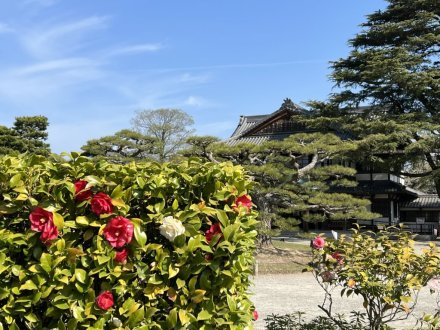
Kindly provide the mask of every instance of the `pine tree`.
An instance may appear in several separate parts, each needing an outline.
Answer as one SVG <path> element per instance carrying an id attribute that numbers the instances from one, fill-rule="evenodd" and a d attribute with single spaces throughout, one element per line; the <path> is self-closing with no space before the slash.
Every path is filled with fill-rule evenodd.
<path id="1" fill-rule="evenodd" d="M 105 159 L 111 162 L 118 163 L 124 163 L 136 160 L 141 160 L 152 159 L 153 154 L 157 153 L 157 142 L 155 138 L 146 136 L 137 132 L 125 129 L 118 132 L 113 135 L 87 141 L 86 145 L 81 147 L 85 156 L 92 157 L 99 159 Z"/>
<path id="2" fill-rule="evenodd" d="M 394 173 L 411 177 L 430 177 L 440 197 L 440 132 L 438 124 L 440 120 L 440 2 L 436 0 L 387 0 L 389 6 L 384 10 L 375 12 L 367 17 L 367 21 L 360 26 L 364 29 L 349 42 L 352 48 L 349 56 L 332 63 L 331 79 L 336 83 L 337 91 L 330 95 L 329 102 L 310 102 L 311 107 L 318 110 L 319 118 L 313 124 L 323 127 L 338 127 L 356 140 L 358 160 L 367 163 L 374 168 L 381 168 L 390 170 Z"/>
<path id="3" fill-rule="evenodd" d="M 260 243 L 283 230 L 291 230 L 302 221 L 306 223 L 315 223 L 330 220 L 372 219 L 375 215 L 365 210 L 370 201 L 359 199 L 347 194 L 334 192 L 338 188 L 357 185 L 354 179 L 355 170 L 338 164 L 346 160 L 344 154 L 353 149 L 353 144 L 347 141 L 343 141 L 333 134 L 305 133 L 292 135 L 282 141 L 269 141 L 259 145 L 243 143 L 232 146 L 222 143 L 212 143 L 207 147 L 201 141 L 203 137 L 197 139 L 198 144 L 193 144 L 187 155 L 194 154 L 204 156 L 212 161 L 228 161 L 242 165 L 257 184 L 251 193 L 254 202 L 258 207 L 262 226 L 259 231 Z M 211 137 L 206 137 L 205 142 L 209 143 Z M 333 165 L 326 165 L 331 158 Z M 204 151 L 200 148 L 200 144 L 204 146 Z"/>
<path id="4" fill-rule="evenodd" d="M 364 29 L 348 43 L 353 47 L 349 56 L 332 63 L 332 79 L 341 90 L 332 95 L 331 101 L 337 103 L 340 107 L 344 105 L 354 107 L 364 103 L 379 106 L 386 109 L 388 114 L 398 114 L 418 112 L 426 114 L 427 118 L 439 119 L 440 113 L 439 99 L 440 95 L 440 61 L 439 57 L 440 47 L 440 2 L 436 0 L 388 0 L 388 7 L 383 11 L 378 11 L 368 16 L 367 22 L 361 25 Z"/>
<path id="5" fill-rule="evenodd" d="M 36 154 L 47 155 L 51 152 L 49 146 L 46 142 L 48 136 L 47 129 L 49 124 L 47 118 L 43 116 L 25 116 L 23 117 L 17 117 L 12 128 L 8 128 L 3 126 L 0 127 L 0 154 L 15 154 L 27 152 Z"/>

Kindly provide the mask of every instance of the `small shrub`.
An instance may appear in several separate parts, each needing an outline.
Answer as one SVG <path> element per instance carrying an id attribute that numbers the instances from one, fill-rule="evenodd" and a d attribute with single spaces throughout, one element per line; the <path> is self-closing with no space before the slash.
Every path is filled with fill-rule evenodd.
<path id="1" fill-rule="evenodd" d="M 332 318 L 320 316 L 307 321 L 304 317 L 305 313 L 301 312 L 297 312 L 295 313 L 282 315 L 272 314 L 265 318 L 267 330 L 342 330 L 367 330 L 357 321 L 347 322 L 342 315 L 337 315 L 338 324 L 336 324 Z"/>
<path id="2" fill-rule="evenodd" d="M 323 304 L 319 306 L 329 317 L 333 319 L 332 308 L 333 301 L 331 291 L 339 288 L 341 296 L 357 295 L 363 298 L 363 307 L 365 311 L 365 321 L 369 329 L 383 329 L 390 321 L 407 319 L 416 305 L 418 292 L 428 281 L 439 273 L 438 267 L 439 259 L 435 244 L 431 243 L 428 249 L 419 254 L 414 251 L 414 243 L 411 239 L 409 233 L 402 231 L 398 227 L 376 233 L 362 232 L 358 229 L 353 230 L 352 238 L 342 235 L 338 240 L 326 239 L 322 236 L 314 239 L 312 243 L 313 258 L 309 268 L 324 291 L 325 297 Z"/>
<path id="3" fill-rule="evenodd" d="M 256 231 L 256 212 L 251 210 L 249 204 L 243 205 L 236 199 L 246 194 L 251 184 L 246 178 L 242 168 L 228 164 L 207 164 L 191 159 L 183 163 L 161 165 L 156 163 L 116 165 L 102 161 L 94 162 L 73 152 L 70 161 L 53 161 L 40 156 L 0 157 L 0 328 L 19 329 L 181 329 L 244 329 L 251 323 L 253 307 L 248 297 L 249 277 L 252 271 Z"/>

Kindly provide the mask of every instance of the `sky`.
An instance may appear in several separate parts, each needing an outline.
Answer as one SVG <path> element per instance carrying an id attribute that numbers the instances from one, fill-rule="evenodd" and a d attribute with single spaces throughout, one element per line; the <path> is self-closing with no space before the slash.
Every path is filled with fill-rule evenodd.
<path id="1" fill-rule="evenodd" d="M 233 132 L 241 115 L 267 114 L 277 110 L 286 97 L 299 104 L 312 100 L 325 100 L 334 85 L 329 79 L 329 62 L 346 56 L 349 51 L 348 40 L 361 30 L 359 25 L 366 20 L 366 15 L 386 6 L 384 0 L 317 0 L 311 1 L 289 0 L 216 0 L 157 1 L 145 0 L 0 0 L 0 125 L 12 126 L 16 116 L 44 115 L 49 118 L 48 139 L 53 152 L 76 151 L 89 140 L 113 134 L 119 130 L 132 127 L 131 121 L 138 111 L 162 108 L 178 108 L 191 115 L 195 122 L 196 134 L 226 138 Z"/>

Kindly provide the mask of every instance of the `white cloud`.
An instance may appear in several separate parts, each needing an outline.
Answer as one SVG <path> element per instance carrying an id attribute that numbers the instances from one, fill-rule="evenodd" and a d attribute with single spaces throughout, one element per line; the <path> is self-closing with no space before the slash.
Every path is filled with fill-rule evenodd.
<path id="1" fill-rule="evenodd" d="M 8 25 L 4 23 L 1 23 L 0 21 L 0 34 L 14 32 L 14 30 Z"/>
<path id="2" fill-rule="evenodd" d="M 200 97 L 194 96 L 190 96 L 184 101 L 184 105 L 196 107 L 204 107 L 209 106 L 209 102 L 204 99 Z"/>
<path id="3" fill-rule="evenodd" d="M 26 66 L 20 68 L 15 70 L 15 74 L 18 76 L 22 76 L 40 74 L 51 73 L 70 70 L 87 69 L 93 69 L 97 67 L 98 63 L 88 59 L 84 58 L 66 58 L 64 59 L 41 62 L 32 65 Z"/>
<path id="4" fill-rule="evenodd" d="M 98 16 L 93 16 L 76 21 L 48 27 L 34 27 L 31 31 L 25 32 L 21 40 L 24 47 L 30 54 L 38 58 L 56 57 L 76 51 L 84 46 L 83 39 L 92 30 L 105 28 L 109 19 L 108 17 Z"/>
<path id="5" fill-rule="evenodd" d="M 73 58 L 54 61 L 48 61 L 4 71 L 0 79 L 0 100 L 11 102 L 13 104 L 24 106 L 31 106 L 40 103 L 43 107 L 52 103 L 55 103 L 66 98 L 71 95 L 75 95 L 76 87 L 89 86 L 90 89 L 92 85 L 90 81 L 99 81 L 103 80 L 106 73 L 100 69 L 97 63 L 81 58 Z"/>
<path id="6" fill-rule="evenodd" d="M 143 44 L 140 44 L 122 47 L 111 50 L 108 55 L 112 56 L 121 55 L 131 55 L 141 53 L 155 52 L 161 50 L 163 47 L 163 45 L 159 43 L 147 43 Z"/>

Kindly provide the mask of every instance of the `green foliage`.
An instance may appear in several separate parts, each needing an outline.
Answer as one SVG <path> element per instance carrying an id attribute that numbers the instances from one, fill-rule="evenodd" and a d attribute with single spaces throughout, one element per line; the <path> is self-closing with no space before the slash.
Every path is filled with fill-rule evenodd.
<path id="1" fill-rule="evenodd" d="M 337 240 L 326 239 L 324 247 L 314 246 L 313 257 L 310 268 L 318 282 L 325 291 L 325 299 L 320 308 L 324 310 L 329 317 L 333 317 L 331 310 L 332 305 L 331 290 L 340 289 L 341 295 L 346 296 L 357 295 L 363 298 L 367 324 L 370 329 L 379 329 L 392 320 L 399 320 L 406 319 L 413 310 L 417 301 L 417 295 L 420 288 L 426 285 L 428 281 L 439 273 L 438 268 L 439 256 L 434 244 L 420 254 L 414 251 L 414 243 L 411 239 L 409 234 L 397 228 L 390 227 L 387 231 L 383 231 L 376 234 L 371 232 L 360 232 L 357 228 L 350 237 L 343 235 Z"/>
<path id="2" fill-rule="evenodd" d="M 349 55 L 332 63 L 331 78 L 339 89 L 329 97 L 328 102 L 310 102 L 311 107 L 319 111 L 319 116 L 327 116 L 327 127 L 337 127 L 343 122 L 341 129 L 350 133 L 358 142 L 357 156 L 368 158 L 375 168 L 383 167 L 413 178 L 411 182 L 413 187 L 434 190 L 440 195 L 440 161 L 438 154 L 440 137 L 438 127 L 440 115 L 440 67 L 439 46 L 440 25 L 439 21 L 440 5 L 438 0 L 387 0 L 388 6 L 383 10 L 379 10 L 367 16 L 367 21 L 361 25 L 363 29 L 349 42 L 352 47 Z M 416 178 L 428 178 L 428 185 L 426 180 Z"/>
<path id="3" fill-rule="evenodd" d="M 97 158 L 98 159 L 104 159 L 111 162 L 118 163 L 126 163 L 131 161 L 152 159 L 153 155 L 157 153 L 157 139 L 129 130 L 125 129 L 118 132 L 113 135 L 87 141 L 86 145 L 82 146 L 81 148 L 84 152 L 84 156 Z"/>
<path id="4" fill-rule="evenodd" d="M 387 108 L 391 113 L 400 114 L 411 112 L 417 112 L 424 113 L 438 120 L 439 112 L 440 83 L 439 85 L 440 66 L 438 44 L 440 32 L 439 16 L 440 6 L 438 0 L 387 0 L 388 4 L 387 9 L 377 11 L 368 16 L 368 20 L 362 26 L 363 30 L 354 37 L 350 42 L 352 49 L 349 56 L 332 63 L 333 72 L 331 76 L 334 81 L 342 90 L 332 95 L 332 102 L 342 105 L 355 106 L 367 102 Z"/>
<path id="5" fill-rule="evenodd" d="M 268 330 L 300 330 L 304 329 L 315 330 L 325 329 L 332 330 L 338 330 L 333 326 L 332 322 L 328 322 L 328 321 L 321 317 L 308 322 L 303 319 L 303 313 L 299 312 L 290 314 L 283 315 L 271 314 L 265 318 L 266 326 L 264 327 Z"/>
<path id="6" fill-rule="evenodd" d="M 369 201 L 356 198 L 348 194 L 334 192 L 335 190 L 356 185 L 354 169 L 341 165 L 347 158 L 346 154 L 351 153 L 356 146 L 350 141 L 343 141 L 334 134 L 308 133 L 292 134 L 281 141 L 269 141 L 259 145 L 247 143 L 242 143 L 232 146 L 225 143 L 215 143 L 206 137 L 202 137 L 195 141 L 199 144 L 203 141 L 205 150 L 201 152 L 199 146 L 194 144 L 192 148 L 200 151 L 195 154 L 206 157 L 212 161 L 221 160 L 229 160 L 236 164 L 242 165 L 257 183 L 252 193 L 253 201 L 258 207 L 261 226 L 259 230 L 260 237 L 263 241 L 283 230 L 293 230 L 301 221 L 310 222 L 320 222 L 328 220 L 372 219 L 376 215 L 366 210 Z M 328 165 L 324 162 L 330 159 L 333 165 Z"/>
<path id="7" fill-rule="evenodd" d="M 15 155 L 21 153 L 27 152 L 35 154 L 48 155 L 49 153 L 49 145 L 45 142 L 48 136 L 47 132 L 47 128 L 49 124 L 47 118 L 43 116 L 33 116 L 29 117 L 17 117 L 12 128 L 8 128 L 0 125 L 0 155 Z"/>
<path id="8" fill-rule="evenodd" d="M 204 164 L 193 159 L 177 164 L 161 164 L 154 163 L 118 165 L 102 161 L 94 162 L 73 152 L 69 161 L 54 161 L 41 156 L 0 157 L 0 328 L 19 329 L 219 329 L 243 329 L 251 326 L 253 306 L 248 297 L 249 277 L 252 272 L 256 230 L 256 212 L 234 206 L 236 198 L 246 193 L 251 187 L 241 168 L 228 163 L 218 164 Z M 108 225 L 115 216 L 122 216 L 132 224 L 133 236 L 124 247 L 129 255 L 125 263 L 115 260 L 117 249 L 111 246 L 106 236 Z M 42 233 L 31 230 L 29 215 L 37 210 L 52 213 L 58 235 L 55 239 L 42 243 Z M 160 228 L 170 216 L 186 230 L 172 240 L 161 235 Z M 112 213 L 97 215 L 94 200 L 99 193 L 106 194 L 114 207 Z M 108 290 L 114 296 L 114 306 L 106 310 L 98 306 L 98 295 Z M 217 235 L 208 243 L 205 233 L 212 224 L 219 224 L 223 235 Z M 77 192 L 75 184 L 81 179 L 88 184 Z M 37 224 L 50 223 L 45 216 Z"/>
<path id="9" fill-rule="evenodd" d="M 136 116 L 131 120 L 134 130 L 140 133 L 153 138 L 157 141 L 157 157 L 160 162 L 167 160 L 178 152 L 186 143 L 187 138 L 195 131 L 191 128 L 194 123 L 193 118 L 182 110 L 178 109 L 166 109 L 146 110 L 137 112 Z"/>

